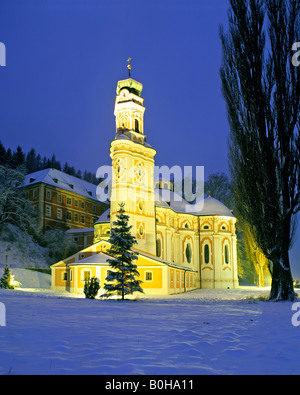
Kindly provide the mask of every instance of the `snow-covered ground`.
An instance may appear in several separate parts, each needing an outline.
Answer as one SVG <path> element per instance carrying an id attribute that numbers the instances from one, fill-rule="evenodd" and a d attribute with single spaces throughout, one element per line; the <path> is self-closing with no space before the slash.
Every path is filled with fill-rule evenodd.
<path id="1" fill-rule="evenodd" d="M 159 297 L 142 296 L 133 301 L 101 300 L 89 300 L 62 292 L 56 292 L 46 289 L 0 290 L 0 302 L 4 303 L 6 308 L 6 326 L 0 326 L 0 374 L 74 374 L 127 375 L 248 374 L 300 374 L 300 327 L 292 326 L 291 319 L 295 312 L 291 310 L 292 303 L 273 303 L 257 300 L 253 298 L 262 295 L 268 295 L 269 290 L 246 287 L 235 290 L 199 290 L 179 295 Z"/>

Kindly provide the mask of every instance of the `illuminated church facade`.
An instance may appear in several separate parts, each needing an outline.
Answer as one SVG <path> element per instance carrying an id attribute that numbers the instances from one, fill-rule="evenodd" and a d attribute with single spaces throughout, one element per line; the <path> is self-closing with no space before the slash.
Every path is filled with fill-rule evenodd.
<path id="1" fill-rule="evenodd" d="M 52 265 L 52 289 L 68 290 L 75 293 L 82 293 L 86 279 L 98 276 L 102 289 L 109 269 L 107 251 L 110 246 L 108 240 L 113 221 L 115 221 L 120 202 L 125 202 L 125 209 L 130 218 L 131 230 L 137 241 L 134 249 L 139 253 L 136 263 L 140 274 L 141 286 L 146 294 L 174 294 L 201 288 L 211 288 L 232 289 L 238 286 L 236 235 L 235 228 L 236 219 L 230 210 L 218 200 L 208 197 L 193 204 L 187 202 L 173 190 L 173 184 L 168 180 L 154 180 L 154 171 L 156 150 L 148 143 L 144 130 L 144 100 L 141 96 L 143 85 L 130 78 L 118 82 L 115 105 L 116 134 L 110 148 L 110 155 L 112 162 L 112 178 L 110 208 L 100 216 L 94 226 L 94 243 L 71 257 Z"/>

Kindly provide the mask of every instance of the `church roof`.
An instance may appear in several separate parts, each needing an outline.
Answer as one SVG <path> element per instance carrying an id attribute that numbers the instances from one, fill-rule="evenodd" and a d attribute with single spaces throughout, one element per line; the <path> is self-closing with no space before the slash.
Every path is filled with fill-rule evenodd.
<path id="1" fill-rule="evenodd" d="M 216 199 L 212 197 L 208 197 L 198 201 L 193 205 L 194 210 L 193 213 L 194 213 L 201 216 L 216 215 L 234 217 L 234 216 L 231 210 L 226 207 L 223 203 Z"/>
<path id="2" fill-rule="evenodd" d="M 155 189 L 155 205 L 159 207 L 164 207 L 173 209 L 176 213 L 187 213 L 199 216 L 219 215 L 222 216 L 234 217 L 232 211 L 228 209 L 225 205 L 215 198 L 209 197 L 203 199 L 199 199 L 195 204 L 190 204 L 179 195 L 172 191 L 167 190 L 163 189 Z"/>
<path id="3" fill-rule="evenodd" d="M 209 197 L 199 200 L 194 204 L 190 204 L 173 191 L 162 189 L 155 189 L 154 193 L 155 197 L 155 206 L 160 207 L 169 208 L 178 213 L 185 213 L 200 216 L 210 216 L 214 215 L 221 216 L 234 217 L 232 211 L 226 207 L 223 203 L 216 199 L 211 197 Z M 96 223 L 110 222 L 110 207 L 99 217 Z"/>
<path id="4" fill-rule="evenodd" d="M 97 222 L 95 224 L 107 222 L 110 222 L 110 208 L 108 209 L 99 216 Z"/>

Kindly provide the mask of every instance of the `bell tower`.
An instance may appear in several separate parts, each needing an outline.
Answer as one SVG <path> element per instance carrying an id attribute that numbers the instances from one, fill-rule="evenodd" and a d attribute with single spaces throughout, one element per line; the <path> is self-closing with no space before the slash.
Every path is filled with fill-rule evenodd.
<path id="1" fill-rule="evenodd" d="M 118 82 L 117 87 L 114 113 L 116 122 L 116 130 L 115 139 L 111 142 L 110 154 L 112 161 L 111 218 L 111 223 L 116 220 L 116 215 L 119 208 L 118 203 L 124 202 L 126 213 L 129 215 L 132 228 L 131 232 L 137 239 L 136 249 L 156 256 L 156 230 L 155 209 L 154 186 L 154 157 L 156 152 L 146 141 L 146 136 L 144 133 L 144 100 L 141 96 L 142 89 L 143 87 L 141 83 L 134 80 L 130 77 L 131 67 L 129 63 L 129 78 Z"/>

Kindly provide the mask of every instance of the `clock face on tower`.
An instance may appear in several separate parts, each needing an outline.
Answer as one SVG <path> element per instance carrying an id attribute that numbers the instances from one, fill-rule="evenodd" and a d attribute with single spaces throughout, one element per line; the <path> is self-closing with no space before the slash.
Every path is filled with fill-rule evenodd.
<path id="1" fill-rule="evenodd" d="M 136 182 L 141 183 L 139 184 L 145 183 L 145 176 L 146 172 L 145 167 L 141 162 L 139 162 L 135 165 L 134 170 L 134 178 Z"/>
<path id="2" fill-rule="evenodd" d="M 126 169 L 125 160 L 124 158 L 119 158 L 115 160 L 114 163 L 113 167 L 115 176 L 117 180 L 122 179 L 123 179 L 126 173 Z"/>

